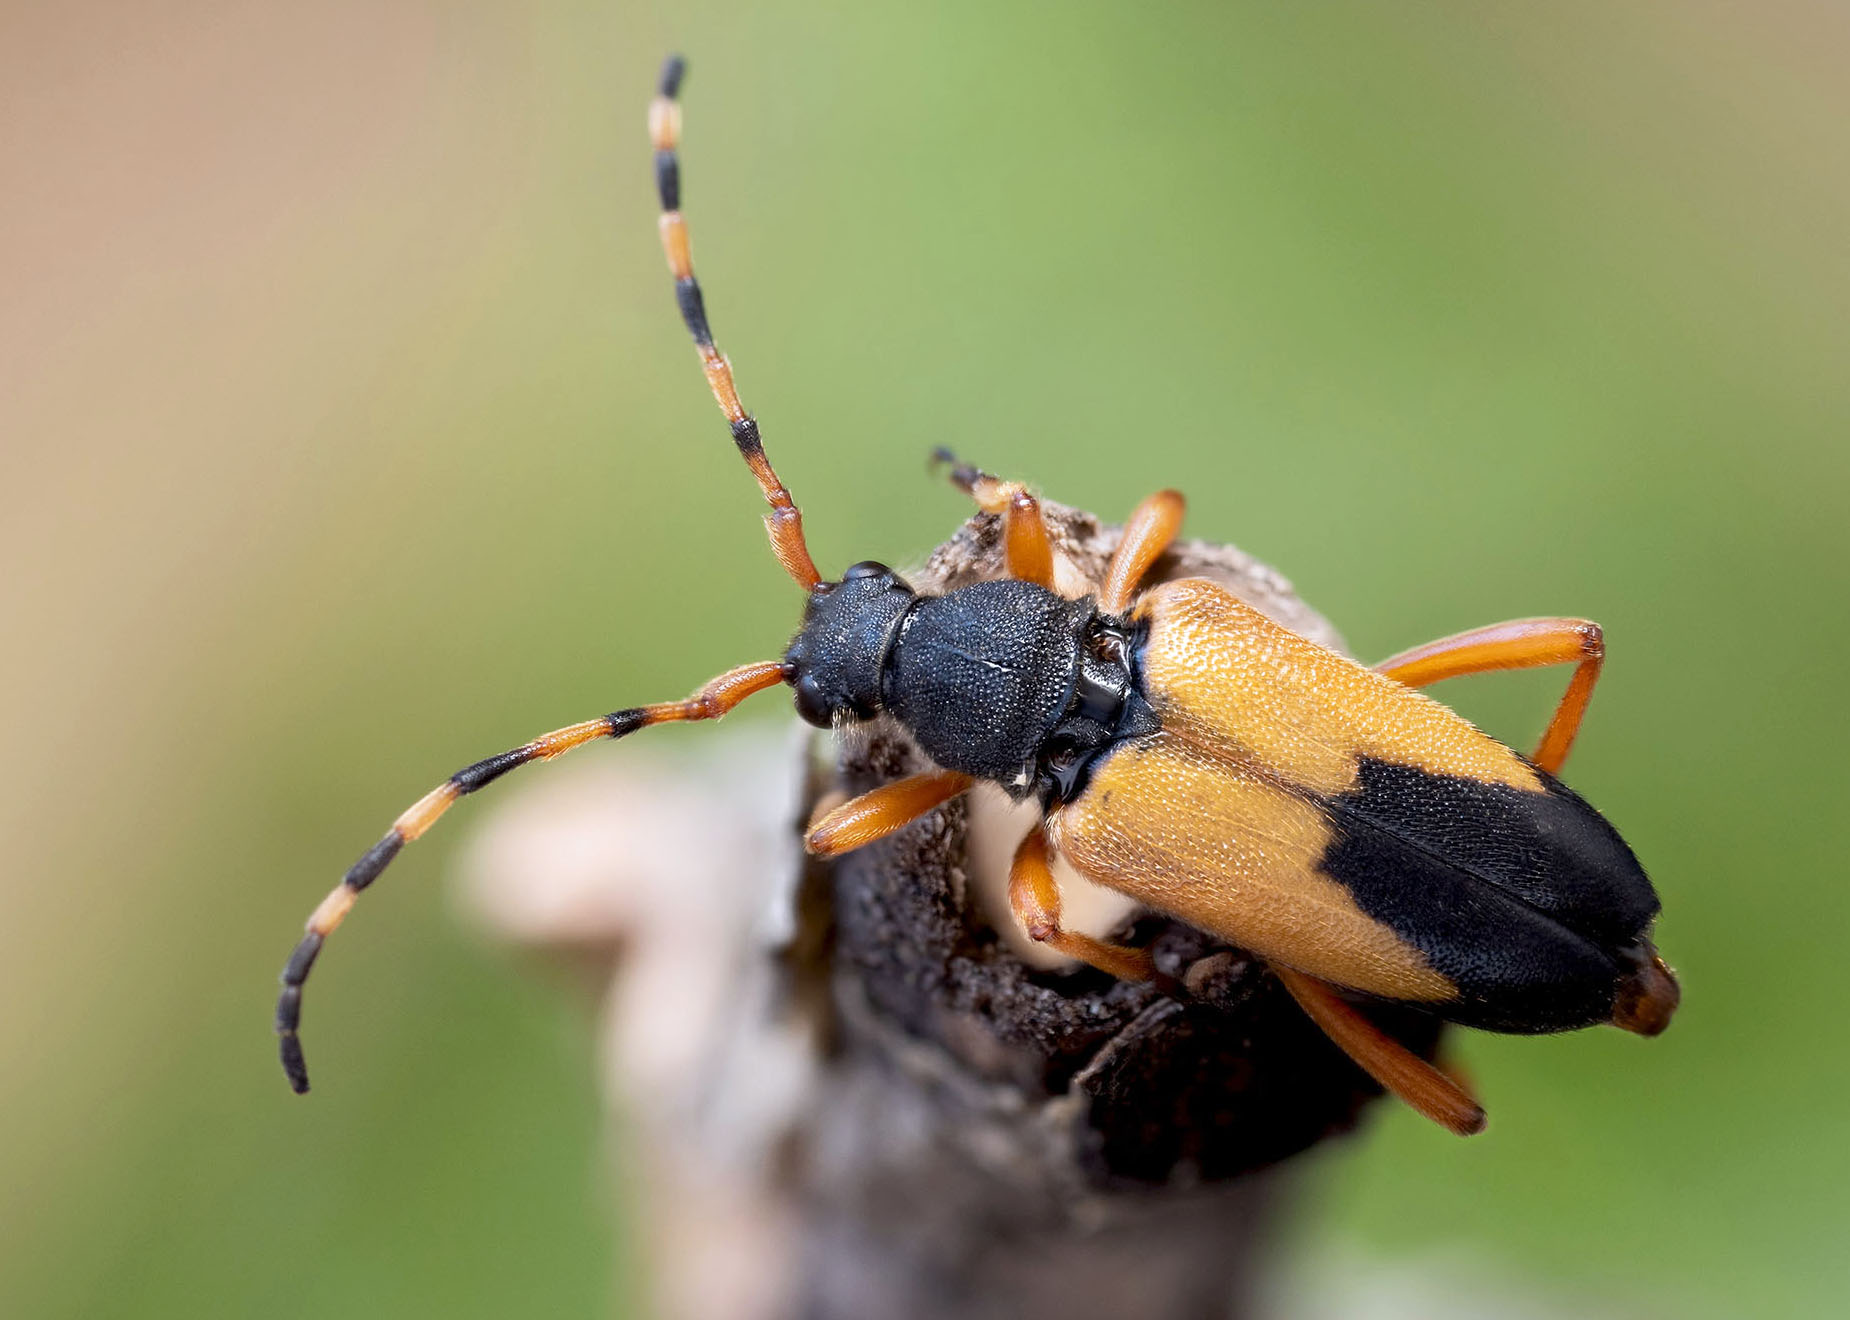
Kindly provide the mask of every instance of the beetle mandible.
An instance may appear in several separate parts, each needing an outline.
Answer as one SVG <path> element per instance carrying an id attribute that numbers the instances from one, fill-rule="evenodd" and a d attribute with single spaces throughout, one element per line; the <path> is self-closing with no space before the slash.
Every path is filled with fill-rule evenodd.
<path id="1" fill-rule="evenodd" d="M 800 717 L 824 729 L 891 716 L 938 767 L 874 789 L 813 821 L 805 841 L 810 853 L 829 858 L 885 837 L 985 780 L 1040 806 L 1042 819 L 1016 850 L 1007 886 L 1012 913 L 1033 940 L 1122 979 L 1161 979 L 1148 952 L 1065 929 L 1051 859 L 1058 854 L 1086 877 L 1263 957 L 1309 1016 L 1371 1076 L 1423 1114 L 1461 1134 L 1482 1129 L 1484 1110 L 1460 1083 L 1377 1029 L 1350 997 L 1397 1000 L 1465 1025 L 1514 1034 L 1560 1031 L 1606 1022 L 1649 1036 L 1668 1025 L 1681 992 L 1649 937 L 1660 903 L 1631 850 L 1602 816 L 1557 779 L 1602 668 L 1601 629 L 1587 621 L 1549 617 L 1493 625 L 1424 645 L 1369 668 L 1297 635 L 1205 579 L 1138 585 L 1181 528 L 1183 496 L 1163 490 L 1135 508 L 1096 595 L 1072 600 L 1055 592 L 1053 547 L 1035 495 L 940 453 L 959 487 L 1003 520 L 1006 578 L 922 596 L 885 565 L 865 561 L 827 582 L 811 560 L 798 507 L 774 470 L 710 330 L 678 195 L 681 58 L 669 58 L 649 112 L 662 241 L 682 315 L 736 446 L 771 507 L 766 524 L 777 561 L 807 594 L 801 628 L 782 658 L 730 669 L 683 701 L 630 708 L 555 731 L 459 771 L 408 808 L 317 907 L 284 970 L 276 1017 L 282 1063 L 295 1091 L 309 1089 L 298 1033 L 303 984 L 326 939 L 405 843 L 421 836 L 455 801 L 522 765 L 661 723 L 718 719 L 752 694 L 787 684 Z M 1416 689 L 1458 675 L 1560 664 L 1576 666 L 1534 755 L 1524 758 Z"/>

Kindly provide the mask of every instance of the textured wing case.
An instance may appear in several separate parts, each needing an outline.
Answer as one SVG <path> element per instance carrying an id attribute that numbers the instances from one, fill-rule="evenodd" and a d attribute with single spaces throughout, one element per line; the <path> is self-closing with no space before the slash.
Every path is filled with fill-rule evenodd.
<path id="1" fill-rule="evenodd" d="M 1162 733 L 1121 746 L 1098 767 L 1086 791 L 1050 819 L 1054 844 L 1080 872 L 1274 960 L 1355 990 L 1425 1004 L 1455 1020 L 1506 1031 L 1552 1031 L 1608 1019 L 1626 946 L 1637 942 L 1658 908 L 1650 884 L 1618 834 L 1578 796 L 1435 701 L 1278 626 L 1213 583 L 1198 579 L 1166 583 L 1143 596 L 1135 615 L 1150 628 L 1142 659 L 1146 693 L 1164 723 Z"/>

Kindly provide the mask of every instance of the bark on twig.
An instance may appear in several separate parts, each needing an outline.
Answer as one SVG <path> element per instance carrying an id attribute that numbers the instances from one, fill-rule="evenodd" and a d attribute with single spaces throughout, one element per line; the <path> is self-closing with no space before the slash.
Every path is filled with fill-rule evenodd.
<path id="1" fill-rule="evenodd" d="M 797 829 L 821 796 L 860 792 L 925 764 L 901 731 L 883 722 L 842 740 L 824 762 L 732 732 L 695 760 L 615 758 L 564 781 L 536 784 L 491 820 L 470 857 L 471 892 L 496 929 L 544 945 L 623 950 L 607 1016 L 607 1087 L 638 1130 L 650 1205 L 644 1217 L 663 1315 L 837 1318 L 1219 1316 L 1238 1315 L 1279 1182 L 1272 1166 L 1351 1124 L 1377 1089 L 1319 1034 L 1262 966 L 1182 925 L 1076 891 L 1071 908 L 1103 935 L 1124 919 L 1190 993 L 1179 1000 L 1090 971 L 1047 967 L 1001 917 L 1005 857 L 1032 819 L 996 793 L 953 804 L 885 841 L 825 866 L 802 861 Z M 1157 564 L 1154 577 L 1211 576 L 1293 629 L 1336 647 L 1341 641 L 1277 574 L 1233 548 L 1184 542 Z M 978 515 L 909 579 L 926 591 L 1000 575 L 997 520 Z M 1097 579 L 1119 533 L 1085 514 L 1048 504 L 1063 589 L 1075 594 Z M 1410 1012 L 1380 1020 L 1427 1053 L 1438 1034 L 1432 1019 Z"/>

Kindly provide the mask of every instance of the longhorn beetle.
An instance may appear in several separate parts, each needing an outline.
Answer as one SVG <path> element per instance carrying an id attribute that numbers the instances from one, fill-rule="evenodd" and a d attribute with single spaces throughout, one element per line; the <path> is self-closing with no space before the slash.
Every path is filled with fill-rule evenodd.
<path id="1" fill-rule="evenodd" d="M 1294 634 L 1207 580 L 1185 578 L 1139 592 L 1140 581 L 1180 530 L 1184 497 L 1165 489 L 1135 508 L 1094 598 L 1055 594 L 1053 548 L 1034 493 L 952 460 L 952 480 L 1003 523 L 1006 577 L 924 597 L 884 565 L 863 561 L 827 582 L 812 562 L 798 508 L 773 468 L 710 330 L 680 204 L 680 57 L 669 58 L 649 113 L 662 240 L 682 315 L 737 448 L 768 502 L 770 544 L 782 568 L 807 594 L 801 627 L 782 657 L 728 670 L 683 701 L 629 708 L 555 731 L 462 769 L 409 807 L 315 910 L 283 973 L 276 1018 L 283 1068 L 297 1093 L 309 1089 L 298 1033 L 303 985 L 325 941 L 404 844 L 421 836 L 454 802 L 520 766 L 662 723 L 718 719 L 751 695 L 786 684 L 801 718 L 824 729 L 891 716 L 938 767 L 872 790 L 811 823 L 808 851 L 829 858 L 885 837 L 985 780 L 1041 807 L 1042 820 L 1015 852 L 1007 890 L 1014 916 L 1035 941 L 1122 979 L 1158 978 L 1149 953 L 1065 929 L 1050 859 L 1262 957 L 1313 1021 L 1375 1079 L 1426 1116 L 1463 1135 L 1482 1129 L 1484 1112 L 1460 1083 L 1387 1036 L 1351 1000 L 1356 995 L 1415 1005 L 1454 1022 L 1505 1033 L 1546 1033 L 1608 1022 L 1645 1036 L 1663 1030 L 1679 1001 L 1678 983 L 1648 938 L 1660 903 L 1631 850 L 1599 814 L 1558 779 L 1603 663 L 1602 631 L 1589 621 L 1550 617 L 1492 625 L 1422 646 L 1369 668 Z M 1456 675 L 1572 663 L 1568 687 L 1532 757 L 1515 753 L 1415 689 Z"/>

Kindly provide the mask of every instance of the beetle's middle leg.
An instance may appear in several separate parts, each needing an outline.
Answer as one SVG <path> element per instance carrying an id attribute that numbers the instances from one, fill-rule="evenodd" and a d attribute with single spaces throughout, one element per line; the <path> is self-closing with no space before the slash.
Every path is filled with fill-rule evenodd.
<path id="1" fill-rule="evenodd" d="M 1558 774 L 1571 748 L 1602 667 L 1604 648 L 1602 629 L 1591 621 L 1566 618 L 1537 618 L 1496 624 L 1448 637 L 1396 655 L 1376 666 L 1379 671 L 1411 687 L 1421 687 L 1448 678 L 1493 671 L 1575 663 L 1575 672 L 1531 760 L 1548 774 Z"/>
<path id="2" fill-rule="evenodd" d="M 1185 498 L 1176 490 L 1162 490 L 1148 497 L 1139 504 L 1125 523 L 1119 545 L 1112 555 L 1098 599 L 1102 612 L 1120 616 L 1126 612 L 1141 580 L 1178 534 L 1185 512 Z"/>
<path id="3" fill-rule="evenodd" d="M 940 447 L 933 452 L 933 463 L 950 463 L 950 481 L 970 495 L 983 511 L 1003 515 L 1005 566 L 1008 576 L 1054 590 L 1054 571 L 1052 543 L 1038 499 L 1019 482 L 1004 481 L 969 464 L 960 462 L 948 448 Z"/>
<path id="4" fill-rule="evenodd" d="M 1010 871 L 1008 891 L 1011 911 L 1029 937 L 1059 952 L 1123 980 L 1147 981 L 1156 978 L 1154 960 L 1148 951 L 1103 941 L 1077 932 L 1066 931 L 1060 926 L 1061 900 L 1058 883 L 1051 870 L 1048 843 L 1044 826 L 1036 826 L 1018 846 Z"/>
<path id="5" fill-rule="evenodd" d="M 806 850 L 817 857 L 834 857 L 884 838 L 969 789 L 974 781 L 968 776 L 954 771 L 936 770 L 913 775 L 881 786 L 835 807 L 813 822 L 805 838 Z"/>

